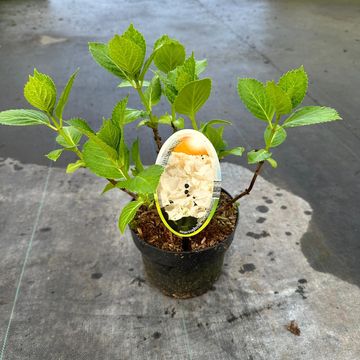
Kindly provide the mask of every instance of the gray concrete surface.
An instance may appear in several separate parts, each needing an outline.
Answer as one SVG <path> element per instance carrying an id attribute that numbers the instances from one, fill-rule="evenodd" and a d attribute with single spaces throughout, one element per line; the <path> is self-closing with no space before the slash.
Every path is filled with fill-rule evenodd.
<path id="1" fill-rule="evenodd" d="M 312 81 L 306 104 L 321 103 L 338 108 L 345 121 L 324 126 L 289 130 L 288 143 L 273 152 L 280 165 L 277 170 L 265 169 L 264 178 L 304 200 L 312 210 L 311 222 L 306 223 L 300 215 L 299 245 L 292 253 L 293 270 L 289 265 L 286 253 L 280 253 L 272 267 L 285 279 L 293 278 L 287 273 L 305 268 L 308 277 L 315 279 L 310 306 L 307 300 L 298 303 L 293 295 L 288 297 L 284 312 L 261 313 L 229 323 L 219 321 L 229 308 L 237 317 L 247 306 L 258 307 L 262 292 L 255 281 L 265 269 L 260 261 L 268 248 L 258 249 L 252 259 L 257 271 L 247 274 L 253 287 L 244 284 L 244 277 L 230 286 L 224 283 L 214 292 L 191 302 L 178 302 L 163 298 L 145 286 L 130 284 L 141 272 L 139 259 L 128 238 L 120 242 L 113 218 L 119 205 L 107 208 L 105 198 L 86 198 L 80 180 L 67 185 L 67 177 L 60 177 L 58 183 L 50 176 L 43 209 L 38 214 L 49 165 L 43 154 L 51 150 L 54 142 L 46 130 L 35 128 L 0 128 L 0 157 L 8 161 L 21 161 L 23 169 L 11 171 L 13 165 L 0 164 L 1 188 L 0 248 L 0 337 L 4 339 L 10 316 L 12 320 L 6 358 L 26 358 L 49 359 L 54 348 L 54 358 L 116 358 L 155 358 L 163 352 L 163 359 L 175 349 L 180 358 L 201 358 L 198 352 L 206 346 L 207 358 L 237 358 L 241 359 L 290 358 L 289 350 L 294 359 L 313 359 L 316 349 L 325 358 L 333 353 L 339 359 L 358 359 L 358 290 L 360 283 L 359 209 L 360 189 L 359 138 L 360 134 L 358 89 L 360 85 L 360 4 L 357 0 L 278 1 L 186 1 L 181 3 L 141 1 L 4 1 L 0 1 L 0 110 L 27 106 L 22 96 L 23 85 L 34 66 L 52 75 L 59 86 L 63 86 L 67 77 L 77 66 L 81 68 L 66 115 L 85 117 L 96 127 L 101 117 L 110 114 L 113 104 L 127 91 L 116 89 L 117 80 L 93 63 L 87 51 L 87 41 L 106 41 L 115 32 L 121 32 L 132 20 L 151 42 L 166 32 L 185 43 L 188 51 L 195 50 L 197 57 L 207 57 L 209 62 L 207 74 L 214 79 L 213 96 L 201 113 L 202 119 L 221 118 L 233 119 L 236 129 L 226 131 L 231 145 L 262 146 L 262 123 L 251 118 L 238 100 L 235 87 L 237 76 L 256 76 L 263 80 L 276 77 L 289 68 L 304 64 Z M 155 150 L 147 130 L 128 130 L 129 140 L 140 134 L 146 163 L 154 161 Z M 237 272 L 250 248 L 245 230 L 239 229 L 237 246 L 241 249 L 232 271 Z M 283 325 L 293 314 L 308 337 L 295 338 L 283 331 Z M 159 317 L 162 306 L 179 305 L 186 319 Z M 107 253 L 101 262 L 103 277 L 97 282 L 88 278 L 99 252 Z M 60 181 L 75 202 L 73 210 L 55 196 Z M 105 277 L 105 270 L 110 272 L 105 300 L 89 291 L 98 287 Z M 190 326 L 191 320 L 205 315 L 212 319 L 210 329 Z M 151 329 L 161 319 L 167 331 L 158 339 L 151 339 Z M 30 239 L 42 246 L 30 254 L 29 265 L 22 269 Z M 226 353 L 231 346 L 226 337 L 232 326 L 236 327 L 234 341 L 238 352 Z M 247 203 L 251 208 L 264 195 L 258 187 Z M 278 209 L 278 216 L 294 219 L 290 226 L 297 229 L 293 211 L 282 212 Z M 140 343 L 138 336 L 145 328 L 149 342 Z M 57 233 L 39 230 L 48 221 Z M 55 279 L 56 289 L 46 288 L 46 278 Z M 251 213 L 243 212 L 242 220 L 250 225 Z M 114 256 L 120 256 L 120 248 L 130 252 L 119 261 Z M 245 165 L 245 159 L 232 158 L 233 163 Z M 22 273 L 24 280 L 19 292 L 15 292 Z M 62 255 L 56 259 L 51 258 L 54 248 Z M 276 228 L 268 223 L 266 229 L 272 234 Z M 136 275 L 127 272 L 127 264 L 136 271 Z M 136 311 L 144 315 L 140 320 L 133 316 Z M 127 295 L 132 285 L 134 289 L 133 298 Z M 138 101 L 133 97 L 130 104 L 137 107 Z M 61 175 L 61 169 L 54 168 L 50 171 Z M 54 165 L 63 167 L 67 158 Z M 15 296 L 19 302 L 12 312 Z M 304 310 L 305 321 L 297 315 Z M 129 312 L 126 301 L 135 307 Z M 159 111 L 167 109 L 164 101 Z M 48 203 L 53 196 L 56 205 Z M 185 336 L 184 323 L 190 335 Z M 92 178 L 84 177 L 91 186 Z M 101 206 L 102 213 L 93 209 Z"/>
<path id="2" fill-rule="evenodd" d="M 85 171 L 67 177 L 62 169 L 17 163 L 8 159 L 4 162 L 0 176 L 1 183 L 6 184 L 0 194 L 2 227 L 1 232 L 0 335 L 7 340 L 2 359 L 170 359 L 174 360 L 193 359 L 358 359 L 360 355 L 359 309 L 360 303 L 360 291 L 358 287 L 329 274 L 314 270 L 303 255 L 301 248 L 313 218 L 313 210 L 308 202 L 262 179 L 257 184 L 257 192 L 242 202 L 240 210 L 240 219 L 233 244 L 226 255 L 223 273 L 212 291 L 200 297 L 184 301 L 168 298 L 148 285 L 139 253 L 132 241 L 128 229 L 122 237 L 114 225 L 120 208 L 130 199 L 119 191 L 99 197 L 103 184 Z M 224 185 L 232 193 L 236 192 L 235 178 L 239 184 L 245 184 L 251 176 L 250 170 L 226 162 L 222 168 L 225 179 Z M 296 320 L 301 330 L 300 336 L 293 335 L 285 327 L 292 320 Z M 21 286 L 14 312 L 14 291 L 21 275 Z M 20 273 L 25 258 L 25 272 Z"/>

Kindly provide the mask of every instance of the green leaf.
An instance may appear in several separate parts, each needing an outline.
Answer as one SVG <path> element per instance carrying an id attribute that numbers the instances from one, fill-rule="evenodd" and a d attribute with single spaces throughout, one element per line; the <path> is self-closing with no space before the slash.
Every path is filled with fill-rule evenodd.
<path id="1" fill-rule="evenodd" d="M 70 145 L 62 135 L 58 135 L 56 138 L 56 142 L 60 145 L 66 148 L 72 148 L 78 145 L 79 142 L 83 134 L 74 127 L 70 126 L 65 126 L 67 127 L 63 127 L 63 131 L 64 131 L 67 137 L 67 138 L 71 143 Z"/>
<path id="2" fill-rule="evenodd" d="M 292 105 L 291 100 L 289 96 L 280 86 L 276 85 L 274 81 L 271 81 L 266 83 L 266 91 L 268 96 L 271 100 L 274 106 L 276 112 L 279 116 L 290 113 L 292 109 Z"/>
<path id="3" fill-rule="evenodd" d="M 224 141 L 223 137 L 223 133 L 224 127 L 215 128 L 211 126 L 207 126 L 205 130 L 203 133 L 210 141 L 214 147 L 218 155 L 222 152 L 226 150 L 227 145 L 226 141 Z"/>
<path id="4" fill-rule="evenodd" d="M 139 139 L 137 138 L 133 143 L 132 145 L 131 154 L 133 162 L 135 165 L 136 173 L 139 173 L 144 170 L 143 164 L 142 164 L 140 156 L 139 143 Z"/>
<path id="5" fill-rule="evenodd" d="M 183 65 L 177 67 L 176 70 L 176 83 L 175 85 L 178 92 L 180 92 L 183 87 L 190 82 L 191 82 L 198 79 L 197 75 L 196 74 L 196 64 L 194 56 L 194 54 L 192 54 L 188 59 L 187 58 L 183 64 Z"/>
<path id="6" fill-rule="evenodd" d="M 253 115 L 259 119 L 264 121 L 271 122 L 275 111 L 274 107 L 271 100 L 268 96 L 265 89 L 264 85 L 256 79 L 247 78 L 243 78 L 238 80 L 238 93 L 240 98 L 246 107 Z"/>
<path id="7" fill-rule="evenodd" d="M 268 161 L 273 168 L 277 168 L 278 164 L 277 164 L 276 160 L 275 160 L 272 158 L 267 158 L 266 161 Z"/>
<path id="8" fill-rule="evenodd" d="M 247 153 L 248 162 L 249 164 L 253 164 L 258 163 L 267 159 L 271 157 L 272 154 L 266 150 L 264 149 L 262 149 L 258 150 L 253 150 Z"/>
<path id="9" fill-rule="evenodd" d="M 134 109 L 128 108 L 126 108 L 125 111 L 125 124 L 129 124 L 138 119 L 144 117 L 148 115 L 146 111 Z"/>
<path id="10" fill-rule="evenodd" d="M 33 106 L 37 108 L 46 112 L 52 113 L 56 100 L 56 88 L 54 83 L 52 79 L 48 75 L 40 73 L 34 68 L 34 72 L 33 76 L 29 75 L 29 79 L 24 88 L 24 96 L 29 103 Z"/>
<path id="11" fill-rule="evenodd" d="M 118 86 L 118 88 L 133 87 L 135 87 L 135 83 L 134 82 L 130 82 L 126 80 L 122 81 Z M 150 84 L 150 82 L 148 81 L 143 81 L 142 83 L 142 87 L 148 87 Z"/>
<path id="12" fill-rule="evenodd" d="M 104 120 L 101 128 L 97 134 L 98 137 L 108 145 L 113 148 L 116 149 L 118 148 L 120 139 L 120 128 L 116 125 L 114 123 L 111 119 L 107 119 L 109 120 Z"/>
<path id="13" fill-rule="evenodd" d="M 205 103 L 209 97 L 211 90 L 211 79 L 206 78 L 199 80 L 193 81 L 184 86 L 174 101 L 174 105 L 177 112 L 188 116 L 193 117 L 200 109 Z"/>
<path id="14" fill-rule="evenodd" d="M 77 69 L 70 77 L 62 93 L 55 109 L 55 113 L 58 118 L 62 118 L 64 108 L 67 103 L 69 95 L 71 91 L 73 84 L 74 81 L 79 71 L 79 69 Z"/>
<path id="15" fill-rule="evenodd" d="M 89 45 L 89 50 L 94 60 L 101 66 L 111 73 L 123 79 L 127 79 L 125 74 L 114 62 L 111 58 L 109 54 L 109 52 L 108 45 L 103 43 L 90 42 L 88 45 Z"/>
<path id="16" fill-rule="evenodd" d="M 108 182 L 102 191 L 101 194 L 103 194 L 115 188 L 116 188 L 116 186 L 110 182 Z"/>
<path id="17" fill-rule="evenodd" d="M 283 126 L 285 128 L 316 124 L 321 123 L 338 120 L 342 120 L 338 113 L 335 109 L 329 107 L 311 106 L 306 106 L 297 110 L 292 114 L 284 121 Z"/>
<path id="18" fill-rule="evenodd" d="M 130 202 L 123 208 L 119 218 L 118 225 L 121 232 L 122 233 L 123 233 L 126 227 L 134 218 L 137 212 L 137 211 L 144 202 L 141 198 Z"/>
<path id="19" fill-rule="evenodd" d="M 205 123 L 202 123 L 200 127 L 199 131 L 204 132 L 205 132 L 207 127 L 210 126 L 220 124 L 227 125 L 231 125 L 233 124 L 229 121 L 228 120 L 214 119 L 215 120 L 211 120 Z"/>
<path id="20" fill-rule="evenodd" d="M 234 148 L 222 151 L 220 151 L 219 156 L 220 159 L 224 158 L 224 157 L 229 155 L 242 156 L 242 155 L 245 150 L 245 148 L 243 147 L 236 147 Z"/>
<path id="21" fill-rule="evenodd" d="M 157 104 L 160 100 L 161 96 L 161 86 L 159 77 L 156 74 L 151 81 L 149 86 L 144 93 L 145 98 L 148 103 L 152 106 Z"/>
<path id="22" fill-rule="evenodd" d="M 202 59 L 204 60 L 196 60 L 196 64 L 195 69 L 196 75 L 200 75 L 203 71 L 205 71 L 206 68 L 208 64 L 206 59 Z"/>
<path id="23" fill-rule="evenodd" d="M 156 52 L 154 59 L 154 63 L 157 68 L 163 72 L 167 73 L 183 63 L 185 59 L 185 50 L 184 46 L 175 39 L 170 39 L 166 34 L 159 39 L 155 42 L 154 49 L 162 45 Z"/>
<path id="24" fill-rule="evenodd" d="M 143 58 L 145 57 L 146 51 L 146 44 L 145 40 L 143 36 L 133 25 L 134 24 L 130 24 L 130 25 L 126 31 L 124 32 L 122 36 L 127 39 L 131 41 L 140 47 L 142 51 Z"/>
<path id="25" fill-rule="evenodd" d="M 17 109 L 15 110 L 8 110 L 0 112 L 0 124 L 4 125 L 19 126 L 42 125 L 49 125 L 49 119 L 46 114 L 36 110 Z"/>
<path id="26" fill-rule="evenodd" d="M 78 118 L 74 118 L 76 119 L 71 119 L 67 121 L 66 122 L 71 126 L 72 126 L 85 135 L 94 142 L 106 153 L 108 157 L 110 157 L 115 160 L 118 156 L 117 151 L 110 146 L 94 133 L 85 120 Z"/>
<path id="27" fill-rule="evenodd" d="M 183 118 L 181 117 L 177 118 L 173 121 L 173 126 L 178 130 L 183 129 L 185 126 L 185 122 Z"/>
<path id="28" fill-rule="evenodd" d="M 278 85 L 287 93 L 291 100 L 292 106 L 294 108 L 298 106 L 303 100 L 305 96 L 307 90 L 308 84 L 308 78 L 303 66 L 300 67 L 300 68 L 292 70 L 284 74 L 279 80 Z"/>
<path id="29" fill-rule="evenodd" d="M 170 125 L 171 127 L 172 121 L 172 116 L 167 113 L 159 117 L 158 122 L 160 124 Z"/>
<path id="30" fill-rule="evenodd" d="M 80 160 L 78 160 L 74 163 L 70 163 L 68 164 L 66 169 L 66 173 L 73 173 L 80 168 L 86 166 L 84 161 Z"/>
<path id="31" fill-rule="evenodd" d="M 64 149 L 57 149 L 52 151 L 46 155 L 45 156 L 49 159 L 55 162 L 60 156 Z"/>
<path id="32" fill-rule="evenodd" d="M 120 179 L 124 178 L 123 174 L 120 170 L 117 163 L 113 158 L 109 157 L 108 153 L 96 142 L 93 140 L 89 140 L 84 144 L 83 151 L 83 156 L 85 164 L 92 172 L 99 176 L 112 179 Z"/>
<path id="33" fill-rule="evenodd" d="M 134 79 L 141 69 L 144 59 L 145 54 L 142 48 L 135 42 L 130 38 L 126 37 L 125 34 L 121 36 L 116 35 L 110 40 L 108 44 L 109 52 L 111 59 L 130 79 Z"/>
<path id="34" fill-rule="evenodd" d="M 125 98 L 119 101 L 115 106 L 112 113 L 112 120 L 121 130 L 124 125 L 125 125 L 126 121 L 125 116 L 127 103 L 128 101 L 128 97 L 125 97 Z"/>
<path id="35" fill-rule="evenodd" d="M 122 181 L 118 183 L 117 187 L 126 189 L 133 192 L 143 194 L 151 194 L 155 193 L 157 187 L 162 173 L 165 169 L 159 165 L 152 165 L 142 171 L 136 176 L 128 180 Z"/>
<path id="36" fill-rule="evenodd" d="M 149 119 L 145 119 L 143 120 L 142 120 L 137 124 L 137 128 L 144 126 L 148 126 L 150 124 L 150 120 Z"/>
<path id="37" fill-rule="evenodd" d="M 283 143 L 285 140 L 287 136 L 286 132 L 281 125 L 277 125 L 276 130 L 273 135 L 272 133 L 272 129 L 269 125 L 266 129 L 264 133 L 264 139 L 266 146 L 270 148 L 272 147 L 276 147 Z"/>

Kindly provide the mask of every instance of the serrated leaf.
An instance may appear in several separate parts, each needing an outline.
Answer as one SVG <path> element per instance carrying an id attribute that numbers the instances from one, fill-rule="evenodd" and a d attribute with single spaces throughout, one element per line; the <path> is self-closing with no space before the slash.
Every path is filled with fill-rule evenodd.
<path id="1" fill-rule="evenodd" d="M 190 82 L 191 82 L 198 79 L 197 75 L 196 74 L 196 64 L 194 56 L 194 54 L 192 54 L 188 59 L 187 58 L 183 64 L 183 65 L 177 67 L 176 70 L 176 88 L 179 93 L 183 87 Z"/>
<path id="2" fill-rule="evenodd" d="M 102 125 L 97 135 L 99 138 L 112 148 L 117 149 L 119 145 L 120 137 L 120 128 L 116 125 L 114 123 L 111 119 L 106 119 L 108 120 L 104 120 Z"/>
<path id="3" fill-rule="evenodd" d="M 149 86 L 144 93 L 145 98 L 148 103 L 152 106 L 156 105 L 160 100 L 161 96 L 161 86 L 159 77 L 156 74 L 151 81 Z"/>
<path id="4" fill-rule="evenodd" d="M 78 118 L 74 118 L 76 119 L 71 119 L 67 121 L 66 122 L 71 126 L 72 126 L 85 135 L 94 142 L 106 153 L 108 157 L 110 157 L 115 160 L 118 156 L 117 151 L 110 146 L 94 133 L 85 120 Z"/>
<path id="5" fill-rule="evenodd" d="M 36 110 L 20 109 L 14 110 L 8 110 L 0 112 L 0 124 L 4 125 L 19 126 L 42 125 L 49 125 L 49 119 L 46 114 Z"/>
<path id="6" fill-rule="evenodd" d="M 102 147 L 97 143 L 93 140 L 89 140 L 84 144 L 83 151 L 83 155 L 84 161 L 87 167 L 94 173 L 99 176 L 112 179 L 123 179 L 124 177 L 117 164 L 116 160 L 112 159 Z"/>
<path id="7" fill-rule="evenodd" d="M 206 68 L 208 64 L 207 61 L 207 59 L 202 59 L 204 60 L 196 60 L 196 64 L 195 69 L 196 75 L 200 75 L 203 71 L 205 71 Z"/>
<path id="8" fill-rule="evenodd" d="M 205 104 L 210 95 L 211 89 L 211 79 L 206 78 L 199 80 L 193 81 L 184 86 L 177 96 L 174 102 L 174 106 L 177 112 L 186 115 L 190 117 L 194 116 L 195 113 L 199 111 L 201 107 Z"/>
<path id="9" fill-rule="evenodd" d="M 79 69 L 77 69 L 70 77 L 60 97 L 56 107 L 55 109 L 55 113 L 58 118 L 62 118 L 63 112 L 64 109 L 67 103 L 69 95 L 71 91 L 73 84 L 74 81 L 79 71 Z"/>
<path id="10" fill-rule="evenodd" d="M 89 50 L 94 60 L 101 66 L 111 73 L 123 79 L 126 79 L 126 75 L 114 62 L 111 58 L 109 54 L 109 52 L 108 45 L 103 43 L 90 42 L 89 45 Z"/>
<path id="11" fill-rule="evenodd" d="M 303 100 L 305 96 L 307 90 L 308 84 L 308 78 L 303 66 L 300 67 L 300 68 L 292 70 L 288 72 L 281 76 L 279 80 L 278 85 L 287 93 L 291 100 L 292 106 L 294 108 L 298 106 Z"/>
<path id="12" fill-rule="evenodd" d="M 134 163 L 136 171 L 136 173 L 139 173 L 144 170 L 144 168 L 140 157 L 139 140 L 138 138 L 133 142 L 132 147 L 131 154 L 133 163 Z"/>
<path id="13" fill-rule="evenodd" d="M 60 156 L 62 154 L 63 150 L 64 149 L 56 149 L 45 155 L 47 158 L 55 162 Z"/>
<path id="14" fill-rule="evenodd" d="M 129 108 L 126 108 L 125 111 L 125 124 L 127 124 L 131 123 L 136 120 L 140 118 L 142 118 L 148 115 L 146 111 Z"/>
<path id="15" fill-rule="evenodd" d="M 262 149 L 258 150 L 253 150 L 247 153 L 248 162 L 249 164 L 253 164 L 258 163 L 267 159 L 271 157 L 272 154 L 266 150 L 264 149 Z"/>
<path id="16" fill-rule="evenodd" d="M 112 113 L 112 120 L 121 130 L 125 123 L 126 123 L 125 118 L 126 108 L 128 101 L 128 97 L 125 97 L 125 98 L 119 101 L 115 106 Z"/>
<path id="17" fill-rule="evenodd" d="M 118 86 L 118 88 L 133 87 L 135 87 L 135 83 L 134 82 L 130 82 L 130 81 L 125 80 L 121 82 Z M 142 83 L 142 87 L 148 87 L 150 83 L 149 81 L 143 81 Z"/>
<path id="18" fill-rule="evenodd" d="M 66 173 L 73 173 L 77 170 L 82 167 L 85 167 L 85 162 L 81 160 L 78 160 L 74 163 L 70 163 L 68 164 L 66 169 Z"/>
<path id="19" fill-rule="evenodd" d="M 222 151 L 220 151 L 219 156 L 220 159 L 224 158 L 224 157 L 229 155 L 242 156 L 242 155 L 245 150 L 245 148 L 243 147 L 236 147 L 234 148 Z"/>
<path id="20" fill-rule="evenodd" d="M 24 88 L 24 96 L 29 103 L 33 106 L 43 111 L 47 112 L 52 113 L 56 100 L 56 88 L 54 83 L 50 76 L 40 73 L 34 68 L 34 72 L 33 76 L 29 75 L 29 79 Z"/>
<path id="21" fill-rule="evenodd" d="M 276 130 L 272 135 L 272 129 L 269 125 L 266 129 L 264 133 L 264 139 L 266 146 L 270 148 L 278 146 L 284 142 L 287 136 L 286 132 L 281 125 L 277 125 Z"/>
<path id="22" fill-rule="evenodd" d="M 246 107 L 255 117 L 259 119 L 267 122 L 271 122 L 275 110 L 273 105 L 266 92 L 264 85 L 256 79 L 247 78 L 243 78 L 238 80 L 238 93 L 240 98 Z"/>
<path id="23" fill-rule="evenodd" d="M 291 100 L 289 96 L 280 86 L 276 85 L 274 81 L 271 81 L 266 83 L 266 91 L 268 96 L 271 100 L 274 106 L 276 112 L 279 116 L 290 113 L 292 109 L 292 104 Z"/>
<path id="24" fill-rule="evenodd" d="M 151 194 L 155 193 L 157 187 L 160 179 L 160 177 L 164 170 L 163 166 L 157 165 L 152 165 L 147 168 L 134 177 L 128 180 L 122 181 L 118 183 L 117 187 L 126 189 L 133 192 L 143 194 Z"/>
<path id="25" fill-rule="evenodd" d="M 143 54 L 143 58 L 145 57 L 146 49 L 146 44 L 145 40 L 143 36 L 133 25 L 134 24 L 130 24 L 130 25 L 126 31 L 124 32 L 122 36 L 125 38 L 126 38 L 131 41 L 137 45 L 141 48 Z"/>
<path id="26" fill-rule="evenodd" d="M 297 110 L 287 118 L 284 122 L 282 126 L 285 128 L 317 124 L 332 121 L 338 120 L 342 120 L 338 113 L 335 109 L 329 107 L 311 106 L 307 106 Z"/>
<path id="27" fill-rule="evenodd" d="M 277 168 L 278 164 L 277 164 L 276 160 L 275 160 L 272 158 L 267 158 L 266 161 L 268 161 L 273 168 Z"/>
<path id="28" fill-rule="evenodd" d="M 130 39 L 123 36 L 116 35 L 108 42 L 109 54 L 111 59 L 121 70 L 125 72 L 130 79 L 134 79 L 136 75 L 141 69 L 144 59 L 144 53 L 142 48 L 136 43 Z"/>
<path id="29" fill-rule="evenodd" d="M 122 234 L 124 232 L 126 227 L 134 218 L 137 212 L 137 211 L 144 202 L 142 199 L 138 199 L 128 203 L 128 204 L 124 206 L 120 215 L 118 223 L 119 228 Z"/>
<path id="30" fill-rule="evenodd" d="M 185 61 L 185 56 L 186 56 L 184 47 L 181 43 L 174 39 L 170 39 L 166 34 L 159 39 L 155 42 L 154 49 L 162 45 L 156 52 L 154 59 L 154 63 L 157 68 L 163 72 L 166 73 L 174 69 Z"/>
<path id="31" fill-rule="evenodd" d="M 58 135 L 56 138 L 56 142 L 60 145 L 66 148 L 71 148 L 77 146 L 82 137 L 82 133 L 75 128 L 71 126 L 66 126 L 62 128 L 65 133 L 67 137 L 67 141 L 62 135 Z"/>

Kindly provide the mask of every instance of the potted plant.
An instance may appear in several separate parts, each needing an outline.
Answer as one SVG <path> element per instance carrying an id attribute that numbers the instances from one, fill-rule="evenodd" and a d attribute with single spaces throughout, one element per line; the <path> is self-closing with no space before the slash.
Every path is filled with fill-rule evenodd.
<path id="1" fill-rule="evenodd" d="M 264 123 L 264 148 L 247 151 L 247 162 L 255 165 L 254 174 L 246 189 L 233 197 L 223 190 L 215 213 L 208 225 L 199 233 L 190 237 L 175 236 L 162 222 L 156 208 L 154 198 L 164 167 L 156 164 L 145 167 L 141 162 L 140 149 L 141 141 L 137 138 L 130 147 L 126 140 L 126 131 L 128 123 L 137 122 L 137 127 L 146 126 L 152 134 L 158 151 L 162 148 L 162 140 L 159 134 L 158 126 L 170 126 L 174 133 L 188 125 L 208 138 L 215 149 L 219 161 L 230 155 L 241 156 L 245 149 L 241 146 L 229 148 L 223 137 L 224 127 L 232 124 L 227 120 L 216 119 L 200 123 L 195 115 L 209 98 L 211 90 L 211 78 L 200 78 L 207 65 L 206 59 L 196 60 L 193 53 L 187 57 L 184 46 L 178 41 L 165 35 L 156 40 L 150 55 L 146 58 L 146 43 L 142 34 L 131 25 L 122 35 L 116 35 L 107 43 L 89 43 L 90 53 L 96 62 L 121 80 L 119 88 L 133 88 L 140 98 L 143 109 L 127 108 L 128 97 L 121 99 L 114 107 L 111 118 L 104 118 L 96 131 L 83 118 L 64 119 L 63 112 L 78 70 L 71 75 L 61 94 L 57 98 L 57 89 L 51 77 L 34 70 L 24 88 L 24 96 L 35 109 L 8 110 L 0 112 L 0 124 L 17 126 L 38 125 L 46 126 L 55 132 L 57 148 L 45 156 L 55 162 L 65 150 L 72 152 L 78 157 L 77 161 L 67 165 L 66 172 L 70 174 L 83 167 L 108 181 L 102 193 L 116 188 L 127 193 L 132 199 L 121 211 L 118 223 L 121 233 L 129 225 L 134 242 L 142 253 L 146 272 L 150 281 L 167 295 L 184 298 L 200 295 L 208 290 L 220 275 L 225 251 L 231 244 L 239 215 L 237 201 L 250 193 L 262 168 L 267 163 L 274 168 L 278 166 L 270 150 L 283 143 L 289 128 L 326 122 L 341 119 L 337 112 L 330 107 L 312 106 L 299 107 L 305 96 L 308 84 L 307 74 L 302 66 L 286 73 L 277 81 L 262 83 L 256 79 L 238 78 L 237 90 L 240 98 L 246 107 L 255 117 Z M 168 100 L 170 111 L 160 115 L 153 112 L 162 95 Z"/>

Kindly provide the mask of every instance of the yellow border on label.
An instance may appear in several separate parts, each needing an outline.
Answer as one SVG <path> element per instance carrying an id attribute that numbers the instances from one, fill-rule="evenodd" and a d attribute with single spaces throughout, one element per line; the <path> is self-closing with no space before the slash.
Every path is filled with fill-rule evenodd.
<path id="1" fill-rule="evenodd" d="M 180 233 L 171 228 L 171 227 L 167 222 L 162 212 L 158 199 L 157 193 L 155 193 L 154 196 L 155 201 L 157 210 L 159 215 L 161 219 L 164 224 L 171 232 L 180 237 L 190 237 L 195 235 L 201 232 L 209 223 L 215 213 L 219 200 L 220 199 L 215 199 L 214 202 L 213 206 L 206 221 L 201 225 L 202 226 L 192 233 L 186 234 Z"/>

